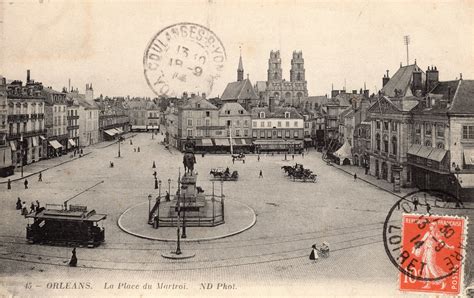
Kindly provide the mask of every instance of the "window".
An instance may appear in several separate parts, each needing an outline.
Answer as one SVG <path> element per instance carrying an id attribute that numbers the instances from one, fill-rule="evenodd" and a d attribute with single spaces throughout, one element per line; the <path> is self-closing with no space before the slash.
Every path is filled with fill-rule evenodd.
<path id="1" fill-rule="evenodd" d="M 387 121 L 385 121 L 383 122 L 384 126 L 384 130 L 389 130 L 389 122 Z"/>
<path id="2" fill-rule="evenodd" d="M 206 119 L 205 122 L 205 124 L 206 126 L 210 126 L 210 119 Z"/>
<path id="3" fill-rule="evenodd" d="M 296 130 L 294 132 L 294 138 L 298 138 L 299 136 L 299 132 L 300 131 Z"/>
<path id="4" fill-rule="evenodd" d="M 240 131 L 238 128 L 235 133 L 237 137 L 240 137 Z"/>
<path id="5" fill-rule="evenodd" d="M 236 125 L 234 126 L 239 127 L 240 127 L 240 120 L 236 120 Z"/>
<path id="6" fill-rule="evenodd" d="M 436 127 L 436 133 L 437 137 L 442 138 L 444 138 L 444 125 L 440 124 L 439 123 Z"/>
<path id="7" fill-rule="evenodd" d="M 265 122 L 263 121 L 260 122 L 260 127 L 264 127 L 265 126 Z"/>
<path id="8" fill-rule="evenodd" d="M 257 127 L 257 121 L 252 121 L 252 127 Z"/>
<path id="9" fill-rule="evenodd" d="M 273 138 L 276 138 L 277 136 L 277 131 L 273 130 L 272 133 Z"/>
<path id="10" fill-rule="evenodd" d="M 285 118 L 290 118 L 290 112 L 285 112 Z"/>
<path id="11" fill-rule="evenodd" d="M 244 111 L 243 110 L 239 110 L 239 114 L 244 114 Z"/>
<path id="12" fill-rule="evenodd" d="M 277 127 L 281 127 L 281 121 L 278 121 L 277 123 Z"/>
<path id="13" fill-rule="evenodd" d="M 288 138 L 290 137 L 290 132 L 291 131 L 287 130 L 285 132 L 285 137 Z"/>
<path id="14" fill-rule="evenodd" d="M 380 134 L 376 134 L 376 150 L 380 151 L 381 145 L 381 141 Z"/>
<path id="15" fill-rule="evenodd" d="M 425 130 L 425 135 L 431 135 L 432 128 L 431 123 L 426 123 L 424 124 Z"/>
<path id="16" fill-rule="evenodd" d="M 227 120 L 226 123 L 226 124 L 228 127 L 231 126 L 231 120 Z"/>
<path id="17" fill-rule="evenodd" d="M 419 123 L 415 123 L 415 133 L 417 134 L 421 134 L 421 127 Z"/>
<path id="18" fill-rule="evenodd" d="M 225 114 L 230 115 L 230 110 L 225 110 Z"/>
<path id="19" fill-rule="evenodd" d="M 396 122 L 392 122 L 391 125 L 391 130 L 394 132 L 398 131 L 397 130 L 397 123 Z"/>
<path id="20" fill-rule="evenodd" d="M 377 120 L 376 123 L 376 128 L 379 129 L 380 129 L 380 121 Z"/>
<path id="21" fill-rule="evenodd" d="M 252 136 L 253 138 L 257 138 L 257 131 L 255 130 L 252 131 Z"/>
<path id="22" fill-rule="evenodd" d="M 298 121 L 294 121 L 294 127 L 298 127 Z"/>
<path id="23" fill-rule="evenodd" d="M 440 142 L 437 144 L 437 148 L 442 149 L 446 148 L 445 147 L 444 143 Z"/>
<path id="24" fill-rule="evenodd" d="M 310 123 L 309 122 L 305 122 L 304 124 L 305 128 L 309 128 L 310 127 Z M 296 121 L 295 123 L 297 123 Z"/>
<path id="25" fill-rule="evenodd" d="M 271 121 L 267 121 L 267 127 L 272 127 Z"/>
<path id="26" fill-rule="evenodd" d="M 248 120 L 244 120 L 244 127 L 248 127 Z"/>
<path id="27" fill-rule="evenodd" d="M 197 119 L 196 127 L 197 126 L 201 126 L 201 119 Z"/>
<path id="28" fill-rule="evenodd" d="M 397 148 L 398 146 L 397 139 L 396 137 L 392 137 L 392 153 L 393 155 L 397 155 Z"/>
<path id="29" fill-rule="evenodd" d="M 201 136 L 202 135 L 202 131 L 201 130 L 197 130 L 197 136 Z"/>
<path id="30" fill-rule="evenodd" d="M 267 130 L 267 138 L 271 138 L 271 131 L 269 130 Z"/>
<path id="31" fill-rule="evenodd" d="M 187 132 L 187 136 L 192 137 L 193 133 L 193 130 L 192 129 L 188 129 Z"/>
<path id="32" fill-rule="evenodd" d="M 432 146 L 432 142 L 430 140 L 426 140 L 425 142 L 425 146 L 430 147 Z"/>
<path id="33" fill-rule="evenodd" d="M 474 140 L 474 126 L 463 126 L 463 139 L 468 140 Z"/>
<path id="34" fill-rule="evenodd" d="M 260 112 L 259 114 L 259 118 L 265 118 L 265 113 L 264 112 Z"/>
<path id="35" fill-rule="evenodd" d="M 210 117 L 210 112 L 208 111 L 206 111 L 206 117 Z"/>
<path id="36" fill-rule="evenodd" d="M 208 137 L 210 136 L 210 131 L 209 130 L 205 130 L 204 133 L 205 136 Z M 216 134 L 217 136 L 217 132 L 221 133 L 219 132 L 221 131 L 217 131 L 216 130 Z"/>
<path id="37" fill-rule="evenodd" d="M 389 143 L 388 136 L 386 135 L 384 135 L 383 138 L 384 152 L 388 153 L 389 151 Z"/>
<path id="38" fill-rule="evenodd" d="M 244 131 L 244 136 L 247 137 L 248 135 L 248 131 L 246 128 Z"/>
<path id="39" fill-rule="evenodd" d="M 290 122 L 288 121 L 286 121 L 285 124 L 286 127 L 290 127 Z"/>
<path id="40" fill-rule="evenodd" d="M 265 136 L 265 131 L 261 130 L 260 133 L 260 138 L 264 138 Z"/>

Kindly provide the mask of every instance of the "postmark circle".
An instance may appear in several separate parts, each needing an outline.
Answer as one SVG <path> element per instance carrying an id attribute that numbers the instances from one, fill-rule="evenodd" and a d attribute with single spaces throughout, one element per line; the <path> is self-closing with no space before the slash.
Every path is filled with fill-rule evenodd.
<path id="1" fill-rule="evenodd" d="M 144 74 L 148 85 L 157 96 L 176 97 L 180 96 L 184 92 L 209 94 L 212 90 L 215 80 L 220 77 L 223 71 L 226 58 L 225 48 L 217 35 L 209 29 L 201 25 L 193 23 L 178 23 L 167 27 L 159 31 L 151 40 L 146 48 L 143 59 Z"/>
<path id="2" fill-rule="evenodd" d="M 424 190 L 418 190 L 410 193 L 398 200 L 390 209 L 384 222 L 383 229 L 383 242 L 386 253 L 392 263 L 401 273 L 414 280 L 429 282 L 437 282 L 450 277 L 461 269 L 461 264 L 464 260 L 465 248 L 463 243 L 454 243 L 456 237 L 462 238 L 463 228 L 453 229 L 450 225 L 463 218 L 433 214 L 433 210 L 444 210 L 456 208 L 459 200 L 450 194 L 442 191 Z M 438 269 L 438 271 L 428 268 L 437 256 L 446 258 L 448 248 L 450 248 L 448 261 L 452 263 L 454 259 L 456 265 L 447 270 Z M 426 271 L 435 271 L 436 275 L 432 272 L 426 275 Z M 412 225 L 404 225 L 410 221 Z M 423 250 L 422 254 L 416 253 Z"/>

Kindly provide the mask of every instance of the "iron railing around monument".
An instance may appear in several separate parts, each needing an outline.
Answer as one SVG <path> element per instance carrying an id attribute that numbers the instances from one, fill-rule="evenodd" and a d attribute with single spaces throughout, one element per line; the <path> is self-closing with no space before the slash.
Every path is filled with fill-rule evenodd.
<path id="1" fill-rule="evenodd" d="M 211 227 L 220 225 L 225 223 L 225 195 L 220 195 L 204 195 L 205 202 L 209 206 L 205 211 L 205 215 L 203 212 L 192 210 L 193 206 L 191 201 L 181 201 L 180 204 L 181 208 L 180 215 L 180 225 L 183 226 L 183 220 L 186 227 Z M 176 200 L 166 201 L 166 195 L 162 195 L 156 198 L 156 202 L 157 204 L 159 199 L 159 205 L 152 217 L 156 218 L 150 221 L 150 224 L 157 222 L 156 228 L 163 227 L 176 227 L 178 222 L 178 217 L 176 216 L 178 209 L 177 202 Z"/>

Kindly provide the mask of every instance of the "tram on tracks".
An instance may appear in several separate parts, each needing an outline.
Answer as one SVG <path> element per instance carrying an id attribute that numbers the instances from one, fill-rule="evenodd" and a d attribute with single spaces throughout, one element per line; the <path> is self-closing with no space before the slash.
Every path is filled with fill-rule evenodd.
<path id="1" fill-rule="evenodd" d="M 74 205 L 70 205 L 68 209 L 66 205 L 53 205 L 47 204 L 46 208 L 42 208 L 25 216 L 29 220 L 26 230 L 26 237 L 29 243 L 33 243 L 73 246 L 86 246 L 92 248 L 100 245 L 105 239 L 105 230 L 103 226 L 103 222 L 106 218 L 106 214 L 97 214 L 95 210 L 88 211 L 86 206 Z"/>

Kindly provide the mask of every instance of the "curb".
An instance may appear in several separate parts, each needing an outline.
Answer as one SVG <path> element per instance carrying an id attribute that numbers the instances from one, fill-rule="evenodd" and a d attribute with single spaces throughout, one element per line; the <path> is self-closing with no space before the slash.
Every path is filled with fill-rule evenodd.
<path id="1" fill-rule="evenodd" d="M 255 210 L 249 206 L 243 203 L 237 201 L 233 201 L 250 209 L 253 213 L 253 218 L 251 224 L 241 229 L 231 233 L 218 236 L 204 238 L 192 239 L 180 239 L 181 242 L 191 242 L 210 241 L 230 237 L 241 233 L 251 228 L 255 225 L 257 220 Z M 121 230 L 128 234 L 141 238 L 151 240 L 165 242 L 176 242 L 176 239 L 160 238 L 152 237 L 133 232 L 130 231 L 124 228 L 121 222 L 122 216 L 128 212 L 132 209 L 139 205 L 148 203 L 146 201 L 134 205 L 128 208 L 121 214 L 117 220 L 117 224 Z"/>
<path id="2" fill-rule="evenodd" d="M 64 161 L 60 163 L 44 169 L 43 170 L 32 173 L 29 174 L 23 177 L 18 178 L 14 179 L 11 179 L 10 182 L 13 182 L 22 180 L 38 174 L 38 173 L 46 171 L 51 169 L 62 165 L 76 160 L 83 157 L 88 155 L 92 153 L 93 152 L 88 152 L 84 154 L 83 153 L 82 157 L 78 157 Z M 6 184 L 9 182 L 7 181 L 2 181 L 4 182 L 0 182 L 0 184 Z"/>

